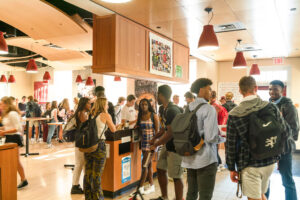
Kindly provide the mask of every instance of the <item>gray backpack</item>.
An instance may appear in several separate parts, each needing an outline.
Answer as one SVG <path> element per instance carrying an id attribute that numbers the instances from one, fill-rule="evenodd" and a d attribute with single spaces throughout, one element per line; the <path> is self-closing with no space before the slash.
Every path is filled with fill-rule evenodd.
<path id="1" fill-rule="evenodd" d="M 182 156 L 189 156 L 195 154 L 196 152 L 200 150 L 204 143 L 204 138 L 200 136 L 199 131 L 198 133 L 197 118 L 196 113 L 202 105 L 207 104 L 205 103 L 201 103 L 192 111 L 190 111 L 188 107 L 186 109 L 184 113 L 176 115 L 171 124 L 171 127 L 173 135 L 173 142 L 175 147 L 176 153 Z"/>

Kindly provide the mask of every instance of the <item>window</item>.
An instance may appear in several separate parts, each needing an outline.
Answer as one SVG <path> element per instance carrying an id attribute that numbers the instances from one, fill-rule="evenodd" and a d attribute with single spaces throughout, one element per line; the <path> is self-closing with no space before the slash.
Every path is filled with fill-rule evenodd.
<path id="1" fill-rule="evenodd" d="M 0 99 L 5 96 L 10 96 L 10 88 L 9 84 L 5 83 L 0 83 Z"/>
<path id="2" fill-rule="evenodd" d="M 115 105 L 117 104 L 118 100 L 118 98 L 122 96 L 126 98 L 127 96 L 127 78 L 121 78 L 121 81 L 114 81 L 114 76 L 103 75 L 103 85 L 105 89 L 105 94 L 108 100 L 110 101 Z"/>

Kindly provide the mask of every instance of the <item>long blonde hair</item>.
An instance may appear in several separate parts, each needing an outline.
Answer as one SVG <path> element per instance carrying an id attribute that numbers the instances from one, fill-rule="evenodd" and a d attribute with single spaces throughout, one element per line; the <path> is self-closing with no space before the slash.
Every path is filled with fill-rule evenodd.
<path id="1" fill-rule="evenodd" d="M 106 112 L 105 108 L 107 101 L 107 99 L 105 98 L 97 98 L 95 102 L 94 103 L 93 107 L 91 111 L 91 113 L 94 117 L 98 114 L 101 113 Z"/>
<path id="2" fill-rule="evenodd" d="M 69 102 L 70 101 L 66 98 L 64 99 L 63 100 L 60 107 L 63 108 L 67 111 L 71 110 L 70 109 Z"/>
<path id="3" fill-rule="evenodd" d="M 18 108 L 13 104 L 13 100 L 9 97 L 6 96 L 1 99 L 1 100 L 7 107 L 6 111 L 4 110 L 3 109 L 2 116 L 3 117 L 5 117 L 9 112 L 14 111 L 16 111 L 20 116 L 20 112 Z"/>

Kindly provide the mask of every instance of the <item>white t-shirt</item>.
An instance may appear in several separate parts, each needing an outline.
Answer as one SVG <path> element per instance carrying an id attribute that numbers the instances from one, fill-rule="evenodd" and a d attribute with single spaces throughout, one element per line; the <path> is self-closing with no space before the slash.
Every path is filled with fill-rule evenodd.
<path id="1" fill-rule="evenodd" d="M 51 113 L 51 119 L 54 119 L 54 112 L 57 112 L 58 108 L 57 110 L 56 108 L 52 110 Z M 57 113 L 56 114 L 57 116 Z"/>
<path id="2" fill-rule="evenodd" d="M 16 134 L 20 134 L 22 133 L 22 129 L 21 116 L 15 111 L 10 111 L 3 119 L 2 121 L 4 128 L 5 131 L 8 130 L 16 129 L 18 131 L 15 133 L 10 133 L 11 135 Z"/>
<path id="3" fill-rule="evenodd" d="M 116 125 L 119 125 L 121 122 L 121 111 L 122 109 L 121 104 L 120 106 L 119 104 L 114 107 L 114 108 L 116 123 Z"/>
<path id="4" fill-rule="evenodd" d="M 98 132 L 98 138 L 100 139 L 104 139 L 104 140 L 106 139 L 105 134 L 105 132 L 107 128 L 106 124 L 101 121 L 101 118 L 99 114 L 96 119 L 96 123 Z"/>
<path id="5" fill-rule="evenodd" d="M 121 119 L 126 121 L 129 120 L 127 121 L 132 121 L 136 120 L 136 112 L 134 108 L 134 106 L 130 107 L 129 108 L 126 104 L 122 109 L 121 114 Z M 135 124 L 133 124 L 128 127 L 130 128 L 134 128 Z"/>

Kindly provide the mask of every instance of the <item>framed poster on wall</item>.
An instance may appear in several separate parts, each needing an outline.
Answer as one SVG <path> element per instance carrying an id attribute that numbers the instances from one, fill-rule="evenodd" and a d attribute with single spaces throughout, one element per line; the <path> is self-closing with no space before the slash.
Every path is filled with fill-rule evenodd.
<path id="1" fill-rule="evenodd" d="M 150 32 L 149 34 L 150 50 L 149 49 L 150 55 L 150 73 L 163 76 L 172 77 L 173 67 L 173 63 L 172 50 L 173 42 L 172 42 Z"/>
<path id="2" fill-rule="evenodd" d="M 48 102 L 48 82 L 46 81 L 35 81 L 34 84 L 34 98 L 38 100 L 39 104 L 46 104 L 44 103 Z"/>

